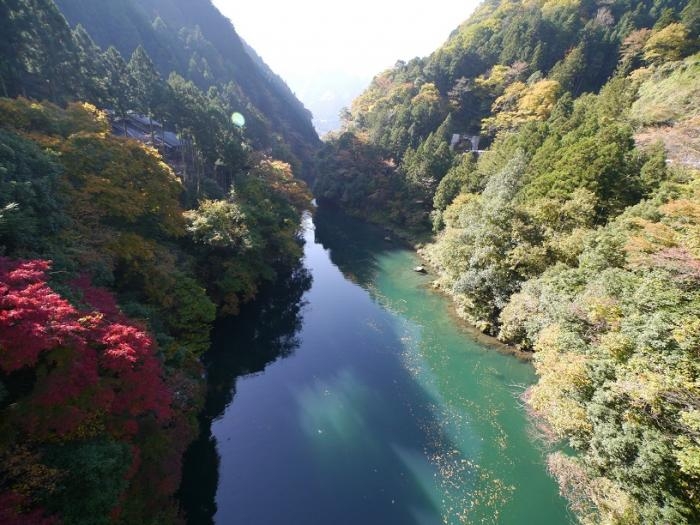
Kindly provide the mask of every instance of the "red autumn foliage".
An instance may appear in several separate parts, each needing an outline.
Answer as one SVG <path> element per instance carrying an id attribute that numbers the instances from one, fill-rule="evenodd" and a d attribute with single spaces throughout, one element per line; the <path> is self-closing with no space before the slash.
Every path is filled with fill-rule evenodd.
<path id="1" fill-rule="evenodd" d="M 163 383 L 161 365 L 154 354 L 152 340 L 146 333 L 134 327 L 119 323 L 112 323 L 102 328 L 97 335 L 103 349 L 100 358 L 101 368 L 114 374 L 125 387 L 114 389 L 117 393 L 112 409 L 116 413 L 126 416 L 137 416 L 151 411 L 158 420 L 165 421 L 171 417 L 170 401 L 172 396 Z"/>
<path id="2" fill-rule="evenodd" d="M 44 510 L 35 508 L 27 512 L 23 512 L 25 507 L 30 503 L 27 497 L 12 491 L 0 493 L 0 522 L 4 525 L 57 525 L 61 522 L 57 518 L 44 516 Z"/>
<path id="3" fill-rule="evenodd" d="M 129 321 L 120 311 L 112 293 L 92 286 L 86 276 L 69 283 L 82 295 L 80 308 L 71 304 L 52 289 L 46 279 L 52 263 L 43 260 L 15 261 L 0 256 L 0 373 L 11 374 L 23 369 L 33 369 L 35 380 L 32 391 L 19 400 L 12 425 L 22 432 L 23 439 L 29 443 L 81 440 L 104 435 L 131 445 L 132 463 L 126 475 L 132 485 L 143 486 L 139 479 L 149 480 L 147 489 L 158 493 L 161 502 L 177 489 L 182 443 L 173 434 L 173 423 L 188 428 L 183 415 L 172 411 L 177 404 L 172 393 L 175 385 L 167 385 L 154 341 L 145 330 Z M 57 523 L 53 518 L 46 518 L 30 498 L 8 489 L 0 492 L 0 523 L 34 523 L 41 525 Z M 140 442 L 144 435 L 161 435 L 166 451 L 159 457 L 150 459 L 155 465 L 144 470 Z M 124 502 L 126 492 L 111 514 L 116 519 Z"/>
<path id="4" fill-rule="evenodd" d="M 133 435 L 137 430 L 137 418 L 151 414 L 162 423 L 172 417 L 171 404 L 172 396 L 163 379 L 162 366 L 156 355 L 153 340 L 146 332 L 129 324 L 119 311 L 113 296 L 104 290 L 93 288 L 84 279 L 77 282 L 86 303 L 101 309 L 90 312 L 80 312 L 51 289 L 45 279 L 51 263 L 42 260 L 14 261 L 0 256 L 0 369 L 9 373 L 24 367 L 32 367 L 41 362 L 37 383 L 29 401 L 35 408 L 24 422 L 26 429 L 33 433 L 65 436 L 75 431 L 87 421 L 102 417 L 114 436 Z"/>
<path id="5" fill-rule="evenodd" d="M 83 302 L 110 319 L 115 320 L 120 320 L 124 318 L 120 311 L 113 294 L 109 291 L 103 288 L 92 286 L 90 275 L 84 274 L 70 282 L 71 286 L 82 293 L 83 297 Z"/>
<path id="6" fill-rule="evenodd" d="M 57 294 L 46 284 L 45 273 L 50 267 L 49 262 L 39 260 L 15 262 L 3 257 L 0 261 L 0 368 L 7 372 L 11 372 L 27 366 L 33 366 L 42 352 L 61 346 L 81 345 L 84 330 L 78 321 L 78 313 L 75 308 Z"/>

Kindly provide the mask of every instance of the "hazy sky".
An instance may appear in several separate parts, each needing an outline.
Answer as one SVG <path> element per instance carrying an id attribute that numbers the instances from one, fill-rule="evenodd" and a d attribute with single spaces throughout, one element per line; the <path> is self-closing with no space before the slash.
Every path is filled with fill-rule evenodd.
<path id="1" fill-rule="evenodd" d="M 252 46 L 271 68 L 283 78 L 305 103 L 304 95 L 309 89 L 304 84 L 310 80 L 336 87 L 333 75 L 369 79 L 378 72 L 391 66 L 399 59 L 407 60 L 416 56 L 425 56 L 442 44 L 457 25 L 466 19 L 479 0 L 424 0 L 417 2 L 402 0 L 245 0 L 212 0 L 222 13 L 231 19 L 238 33 Z"/>

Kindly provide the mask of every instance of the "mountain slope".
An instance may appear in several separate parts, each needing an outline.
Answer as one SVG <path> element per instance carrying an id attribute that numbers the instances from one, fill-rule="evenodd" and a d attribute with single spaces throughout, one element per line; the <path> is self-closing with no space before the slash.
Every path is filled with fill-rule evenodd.
<path id="1" fill-rule="evenodd" d="M 283 81 L 259 60 L 253 58 L 229 21 L 207 0 L 58 0 L 56 3 L 71 25 L 81 24 L 101 48 L 115 46 L 124 57 L 129 57 L 138 46 L 143 46 L 164 79 L 173 71 L 192 81 L 204 91 L 213 86 L 237 93 L 239 109 L 251 122 L 257 119 L 262 121 L 259 131 L 255 132 L 255 125 L 250 127 L 261 147 L 273 147 L 271 136 L 282 135 L 296 156 L 301 159 L 307 176 L 311 175 L 311 160 L 318 138 L 311 122 L 311 115 L 296 98 Z"/>
<path id="2" fill-rule="evenodd" d="M 439 149 L 440 143 L 449 142 L 453 134 L 480 136 L 480 148 L 487 147 L 499 133 L 515 129 L 526 122 L 543 121 L 549 116 L 558 100 L 567 93 L 574 98 L 586 92 L 596 92 L 615 74 L 624 75 L 645 64 L 645 54 L 659 52 L 658 60 L 666 60 L 666 46 L 688 55 L 698 44 L 697 3 L 679 0 L 547 1 L 490 0 L 483 3 L 472 16 L 453 31 L 446 43 L 427 57 L 398 62 L 394 67 L 378 74 L 367 89 L 354 101 L 345 117 L 344 130 L 377 148 L 396 165 L 405 183 L 397 187 L 393 178 L 379 193 L 391 192 L 402 203 L 397 227 L 411 229 L 428 227 L 433 195 L 446 171 L 433 169 L 449 160 L 446 152 Z M 316 196 L 342 203 L 349 200 L 348 193 L 337 180 L 334 162 L 322 164 Z M 374 198 L 382 183 L 374 181 L 371 187 L 354 184 L 355 198 L 365 207 L 358 213 L 381 216 L 386 207 Z M 331 143 L 321 158 L 338 157 L 331 152 L 338 145 Z"/>
<path id="3" fill-rule="evenodd" d="M 309 123 L 309 117 L 279 79 L 266 69 L 256 67 L 230 28 L 222 39 L 222 52 L 239 52 L 235 59 L 221 57 L 220 79 L 198 85 L 164 69 L 161 76 L 142 45 L 125 59 L 114 46 L 102 51 L 81 25 L 72 30 L 52 0 L 9 0 L 0 2 L 0 426 L 0 523 L 16 523 L 184 523 L 176 498 L 182 454 L 196 434 L 205 383 L 200 356 L 210 345 L 209 333 L 216 316 L 235 315 L 265 284 L 297 267 L 302 252 L 298 236 L 302 212 L 310 206 L 311 194 L 295 174 L 318 140 Z M 122 32 L 146 43 L 152 30 L 141 14 L 146 3 L 84 3 L 85 10 L 102 5 L 105 31 Z M 184 30 L 163 47 L 174 64 L 183 57 L 195 58 Z M 245 127 L 231 117 L 235 111 L 245 114 Z M 183 10 L 172 15 L 174 20 L 196 14 Z M 167 123 L 156 131 L 153 120 Z M 165 134 L 174 128 L 179 136 Z"/>
<path id="4" fill-rule="evenodd" d="M 452 296 L 459 316 L 506 342 L 531 351 L 539 380 L 524 396 L 531 410 L 545 422 L 549 437 L 563 439 L 576 453 L 565 451 L 549 456 L 549 467 L 582 524 L 700 524 L 700 206 L 697 121 L 700 104 L 700 1 L 488 0 L 452 34 L 448 42 L 429 57 L 399 64 L 378 75 L 351 107 L 345 130 L 327 144 L 320 155 L 316 197 L 334 202 L 350 212 L 415 236 L 433 226 L 436 238 L 421 250 L 436 274 L 434 285 Z M 480 135 L 480 151 L 468 139 Z"/>

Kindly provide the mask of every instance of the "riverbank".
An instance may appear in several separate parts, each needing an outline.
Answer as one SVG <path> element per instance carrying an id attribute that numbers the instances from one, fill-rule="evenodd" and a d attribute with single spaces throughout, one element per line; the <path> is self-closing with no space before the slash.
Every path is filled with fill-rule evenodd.
<path id="1" fill-rule="evenodd" d="M 468 336 L 476 340 L 480 343 L 501 353 L 510 355 L 527 362 L 532 360 L 534 353 L 500 341 L 497 337 L 490 335 L 469 320 L 460 310 L 458 298 L 448 289 L 441 284 L 441 272 L 439 268 L 426 252 L 426 247 L 435 242 L 435 235 L 426 232 L 408 231 L 389 224 L 372 221 L 371 218 L 359 217 L 351 213 L 342 211 L 346 214 L 375 227 L 381 229 L 384 233 L 384 239 L 387 243 L 410 250 L 420 258 L 422 265 L 429 269 L 427 273 L 432 279 L 430 285 L 431 291 L 449 299 L 451 303 L 449 314 Z M 340 208 L 332 206 L 336 209 Z"/>
<path id="2" fill-rule="evenodd" d="M 442 285 L 441 280 L 440 270 L 437 266 L 426 253 L 424 245 L 414 249 L 414 251 L 421 261 L 423 266 L 428 268 L 428 273 L 433 279 L 430 286 L 432 292 L 441 295 L 450 301 L 451 305 L 449 313 L 454 319 L 457 324 L 471 337 L 475 339 L 484 345 L 505 354 L 511 355 L 521 360 L 529 362 L 533 359 L 534 353 L 503 342 L 496 337 L 488 334 L 471 322 L 460 310 L 458 298 L 453 292 Z"/>

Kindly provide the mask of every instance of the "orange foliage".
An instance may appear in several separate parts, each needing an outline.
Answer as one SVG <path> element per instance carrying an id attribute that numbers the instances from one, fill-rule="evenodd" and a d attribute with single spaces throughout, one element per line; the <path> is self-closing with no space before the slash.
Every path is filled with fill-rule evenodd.
<path id="1" fill-rule="evenodd" d="M 54 136 L 67 137 L 74 133 L 83 132 L 100 133 L 104 134 L 109 132 L 109 124 L 106 114 L 89 103 L 76 102 L 70 103 L 65 110 L 49 102 L 37 102 L 20 97 L 16 99 L 0 98 L 0 120 L 4 125 L 25 133 L 39 133 Z"/>
<path id="2" fill-rule="evenodd" d="M 96 221 L 115 221 L 130 224 L 148 221 L 162 233 L 177 236 L 184 234 L 184 224 L 180 207 L 177 200 L 181 190 L 180 182 L 169 167 L 160 159 L 156 151 L 135 141 L 118 139 L 93 133 L 81 133 L 71 136 L 61 147 L 62 161 L 66 169 L 65 175 L 66 189 L 70 199 L 72 214 L 90 228 L 97 226 Z"/>

